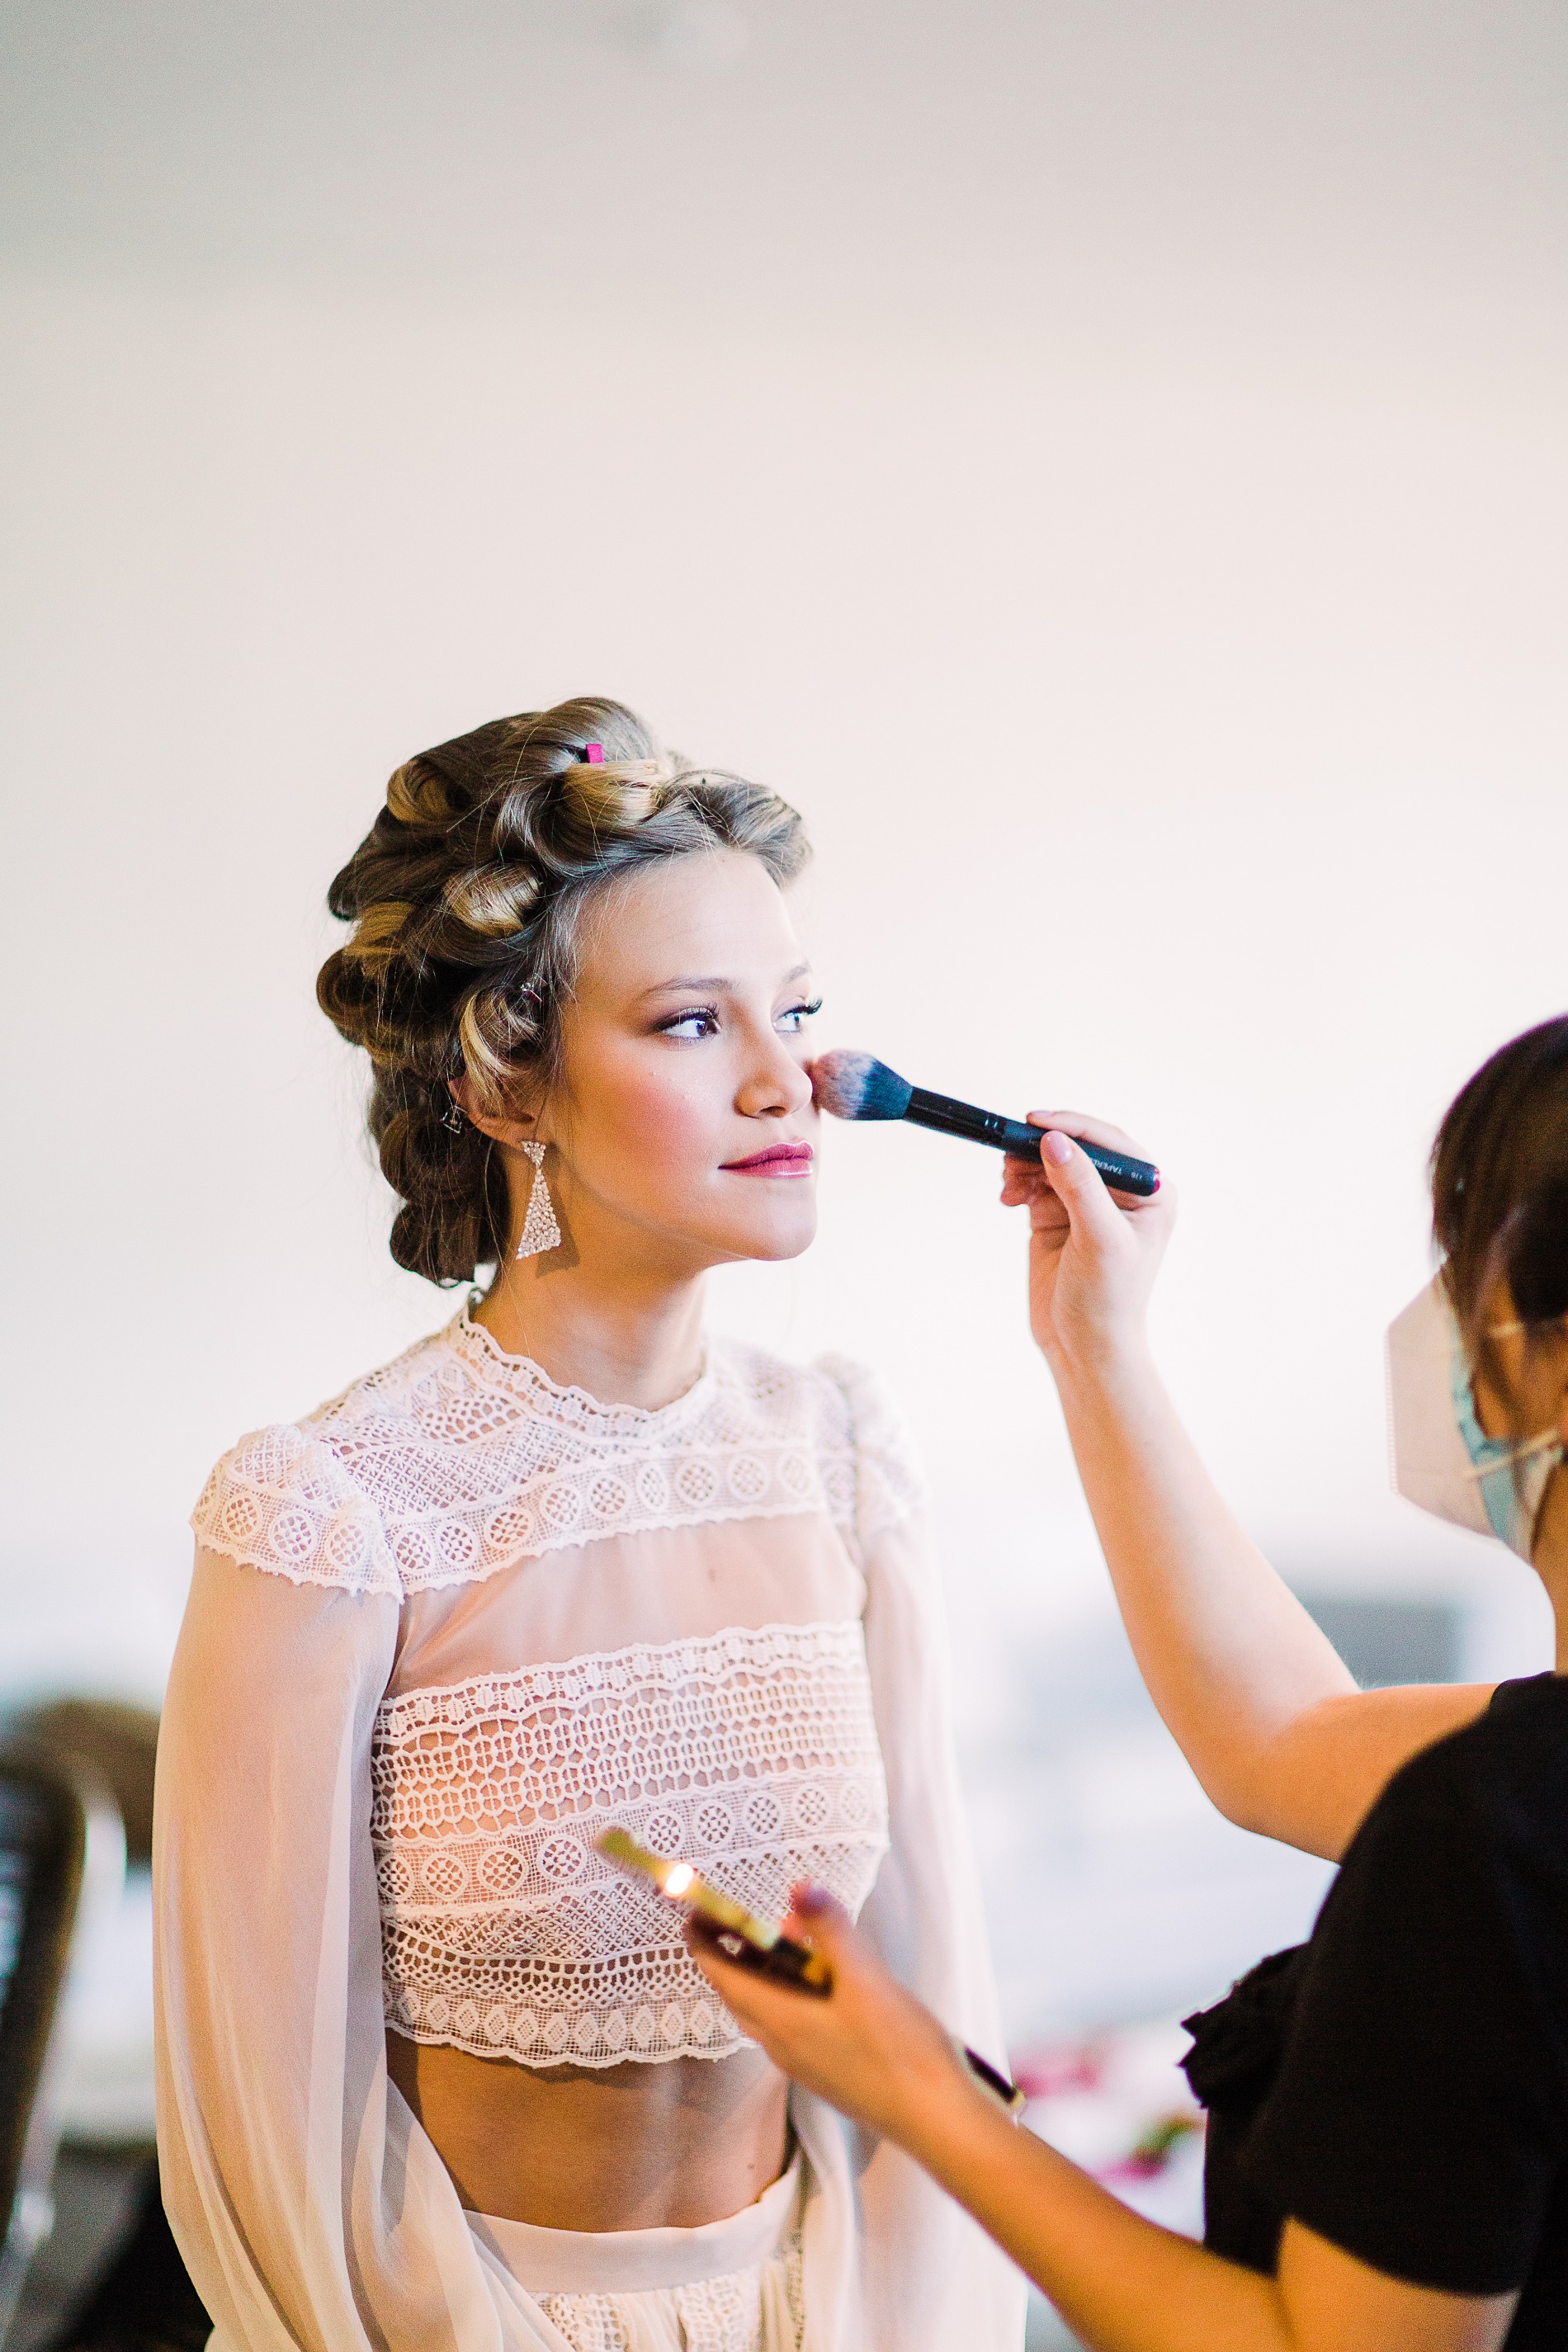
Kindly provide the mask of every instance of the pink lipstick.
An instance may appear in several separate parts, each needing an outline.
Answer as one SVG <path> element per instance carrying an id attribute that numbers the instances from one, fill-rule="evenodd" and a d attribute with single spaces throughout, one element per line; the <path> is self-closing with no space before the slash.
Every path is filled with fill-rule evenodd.
<path id="1" fill-rule="evenodd" d="M 745 1159 L 724 1164 L 725 1172 L 789 1179 L 805 1177 L 810 1173 L 815 1155 L 813 1146 L 803 1141 L 779 1143 Z"/>

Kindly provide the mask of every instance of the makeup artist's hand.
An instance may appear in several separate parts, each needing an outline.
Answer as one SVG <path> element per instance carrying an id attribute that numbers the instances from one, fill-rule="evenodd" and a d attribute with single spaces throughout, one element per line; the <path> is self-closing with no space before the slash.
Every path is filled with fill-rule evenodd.
<path id="1" fill-rule="evenodd" d="M 812 1995 L 743 1969 L 726 1959 L 694 1920 L 687 1929 L 688 1947 L 742 2027 L 784 2071 L 847 2115 L 906 2146 L 953 2105 L 963 2105 L 980 2096 L 952 2043 L 934 2017 L 895 1980 L 855 1929 L 843 1908 L 822 1890 L 804 1885 L 794 1889 L 794 1908 L 784 1927 L 787 1936 L 810 1943 L 828 1959 L 834 1971 L 833 1990 L 825 1997 Z"/>
<path id="2" fill-rule="evenodd" d="M 1054 1366 L 1098 1364 L 1130 1346 L 1142 1349 L 1148 1297 L 1174 1220 L 1175 1200 L 1168 1181 L 1148 1201 L 1111 1192 L 1071 1139 L 1079 1138 L 1119 1151 L 1139 1153 L 1137 1143 L 1110 1124 L 1070 1111 L 1029 1112 L 1029 1121 L 1047 1129 L 1040 1162 L 1006 1159 L 1001 1197 L 1005 1205 L 1027 1205 L 1030 1219 L 1029 1302 L 1033 1337 Z"/>

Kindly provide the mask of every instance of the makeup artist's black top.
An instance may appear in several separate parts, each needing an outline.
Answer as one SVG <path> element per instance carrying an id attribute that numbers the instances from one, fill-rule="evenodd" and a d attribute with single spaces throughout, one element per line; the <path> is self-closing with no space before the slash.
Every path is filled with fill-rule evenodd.
<path id="1" fill-rule="evenodd" d="M 1272 2273 L 1286 2215 L 1371 2265 L 1404 2281 L 1477 2297 L 1522 2290 L 1507 2352 L 1562 2352 L 1568 2344 L 1568 1679 L 1548 1675 L 1502 1685 L 1480 1719 L 1417 1755 L 1395 1775 L 1352 1841 L 1308 1944 L 1263 1962 L 1216 2008 L 1190 2020 L 1189 2079 L 1211 2113 L 1205 2189 L 1206 2243 L 1253 2268 Z"/>

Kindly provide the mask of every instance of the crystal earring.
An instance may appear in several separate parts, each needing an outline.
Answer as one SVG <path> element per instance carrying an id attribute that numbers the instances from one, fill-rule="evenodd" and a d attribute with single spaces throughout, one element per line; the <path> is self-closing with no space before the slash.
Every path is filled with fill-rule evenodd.
<path id="1" fill-rule="evenodd" d="M 547 1147 L 542 1141 L 532 1140 L 522 1143 L 521 1149 L 533 1166 L 534 1175 L 521 1233 L 514 1256 L 521 1260 L 552 1250 L 561 1244 L 563 1236 L 542 1168 Z"/>

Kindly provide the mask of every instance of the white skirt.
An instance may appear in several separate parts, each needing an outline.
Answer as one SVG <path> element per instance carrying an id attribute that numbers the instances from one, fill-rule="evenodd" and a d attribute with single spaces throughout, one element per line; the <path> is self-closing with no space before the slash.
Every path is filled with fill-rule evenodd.
<path id="1" fill-rule="evenodd" d="M 698 2227 L 604 2232 L 560 2231 L 470 2212 L 470 2229 L 541 2308 L 575 2352 L 799 2352 L 804 2325 L 802 2242 L 804 2159 L 798 2149 L 789 2168 L 754 2203 L 728 2219 Z"/>

